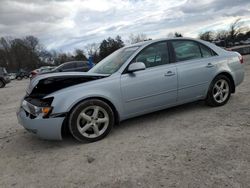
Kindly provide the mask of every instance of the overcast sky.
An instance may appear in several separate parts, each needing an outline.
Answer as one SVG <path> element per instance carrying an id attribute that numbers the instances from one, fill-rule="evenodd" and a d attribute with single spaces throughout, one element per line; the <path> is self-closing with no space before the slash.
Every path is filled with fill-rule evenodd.
<path id="1" fill-rule="evenodd" d="M 66 51 L 82 47 L 89 43 L 98 42 L 105 38 L 112 36 L 121 35 L 123 40 L 126 40 L 131 33 L 135 34 L 142 33 L 153 39 L 165 37 L 171 32 L 180 32 L 189 37 L 196 37 L 199 32 L 212 29 L 213 30 L 226 28 L 233 21 L 240 16 L 246 25 L 250 25 L 250 0 L 0 0 L 0 36 L 22 37 L 26 35 L 33 35 L 39 38 L 44 45 L 50 49 L 54 49 Z"/>

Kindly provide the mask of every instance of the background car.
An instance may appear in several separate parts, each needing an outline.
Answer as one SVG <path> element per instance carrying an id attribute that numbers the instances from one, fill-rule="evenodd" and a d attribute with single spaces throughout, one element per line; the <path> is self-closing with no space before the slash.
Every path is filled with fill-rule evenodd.
<path id="1" fill-rule="evenodd" d="M 36 74 L 32 74 L 32 77 L 30 78 L 33 78 L 38 75 L 51 73 L 62 72 L 87 72 L 90 68 L 89 64 L 88 66 L 88 61 L 70 61 L 72 62 L 67 62 L 62 64 L 55 68 L 51 70 L 37 72 Z"/>
<path id="2" fill-rule="evenodd" d="M 28 72 L 24 70 L 20 70 L 20 71 L 16 73 L 16 78 L 17 80 L 28 79 L 29 77 L 29 72 Z"/>
<path id="3" fill-rule="evenodd" d="M 4 86 L 10 82 L 10 79 L 6 70 L 4 67 L 0 67 L 0 88 L 6 87 Z"/>
<path id="4" fill-rule="evenodd" d="M 32 78 L 36 76 L 36 75 L 40 73 L 44 73 L 49 72 L 55 69 L 55 67 L 51 66 L 44 66 L 42 67 L 38 68 L 40 69 L 36 69 L 30 72 L 30 76 L 28 77 Z"/>
<path id="5" fill-rule="evenodd" d="M 16 78 L 16 73 L 9 73 L 8 75 L 10 79 L 11 80 L 15 80 Z"/>

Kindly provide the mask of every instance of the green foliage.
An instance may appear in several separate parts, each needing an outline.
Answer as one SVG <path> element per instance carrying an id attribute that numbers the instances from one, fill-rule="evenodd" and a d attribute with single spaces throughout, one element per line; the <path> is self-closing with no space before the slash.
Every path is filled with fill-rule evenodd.
<path id="1" fill-rule="evenodd" d="M 114 39 L 110 37 L 109 38 L 102 41 L 99 48 L 99 53 L 100 59 L 102 59 L 106 57 L 118 49 L 124 46 L 124 43 L 119 35 Z"/>

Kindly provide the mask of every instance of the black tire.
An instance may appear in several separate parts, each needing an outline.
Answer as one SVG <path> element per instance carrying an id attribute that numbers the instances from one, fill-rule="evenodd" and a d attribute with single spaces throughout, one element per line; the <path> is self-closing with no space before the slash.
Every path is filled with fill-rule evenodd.
<path id="1" fill-rule="evenodd" d="M 4 88 L 6 84 L 5 83 L 4 81 L 0 80 L 0 88 Z"/>
<path id="2" fill-rule="evenodd" d="M 107 136 L 110 132 L 114 124 L 114 114 L 112 110 L 108 104 L 100 100 L 96 99 L 89 99 L 91 100 L 87 100 L 80 103 L 72 110 L 69 116 L 69 128 L 70 132 L 74 138 L 81 142 L 94 142 L 102 139 Z M 92 106 L 98 106 L 105 110 L 107 113 L 109 120 L 107 127 L 104 132 L 100 135 L 94 138 L 90 138 L 83 135 L 79 130 L 77 124 L 78 118 L 81 112 L 85 109 Z M 91 131 L 92 128 L 87 129 Z"/>
<path id="3" fill-rule="evenodd" d="M 22 77 L 21 76 L 17 76 L 16 79 L 18 80 L 22 80 Z"/>
<path id="4" fill-rule="evenodd" d="M 206 101 L 207 105 L 215 107 L 222 106 L 226 104 L 230 98 L 232 90 L 232 84 L 230 80 L 227 76 L 223 75 L 218 75 L 218 76 L 214 78 L 214 79 L 211 83 L 208 91 Z M 229 89 L 228 94 L 224 101 L 222 102 L 220 102 L 216 101 L 213 95 L 214 93 L 214 89 L 215 85 L 218 81 L 222 80 L 223 80 L 228 83 Z"/>
<path id="5" fill-rule="evenodd" d="M 24 76 L 24 79 L 28 79 L 29 77 L 28 76 Z"/>

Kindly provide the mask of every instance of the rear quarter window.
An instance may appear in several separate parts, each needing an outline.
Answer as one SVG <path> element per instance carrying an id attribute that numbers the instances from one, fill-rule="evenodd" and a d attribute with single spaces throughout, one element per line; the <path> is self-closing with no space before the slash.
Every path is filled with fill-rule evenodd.
<path id="1" fill-rule="evenodd" d="M 211 57 L 216 55 L 215 52 L 208 47 L 202 44 L 200 44 L 201 54 L 202 52 L 202 57 L 207 58 L 207 57 Z"/>

